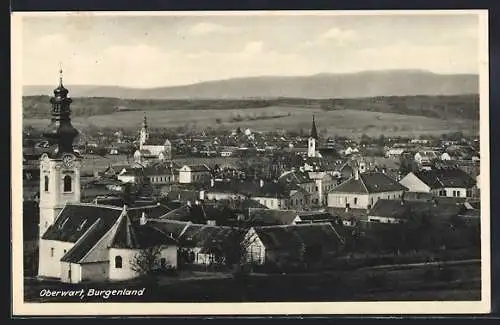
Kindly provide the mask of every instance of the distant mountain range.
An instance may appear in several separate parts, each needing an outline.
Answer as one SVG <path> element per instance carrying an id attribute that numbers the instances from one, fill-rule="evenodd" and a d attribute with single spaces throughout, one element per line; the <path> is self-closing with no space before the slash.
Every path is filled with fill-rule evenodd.
<path id="1" fill-rule="evenodd" d="M 326 73 L 307 76 L 270 76 L 239 78 L 204 82 L 190 85 L 144 89 L 113 86 L 83 85 L 66 85 L 72 97 L 108 97 L 128 99 L 231 99 L 254 98 L 277 98 L 281 97 L 322 99 L 327 98 L 351 98 L 385 96 L 432 95 L 446 95 L 479 94 L 479 76 L 474 74 L 436 74 L 428 71 L 418 70 L 383 70 L 343 74 L 332 74 Z M 54 86 L 41 86 L 34 85 L 23 87 L 23 96 L 51 95 Z"/>

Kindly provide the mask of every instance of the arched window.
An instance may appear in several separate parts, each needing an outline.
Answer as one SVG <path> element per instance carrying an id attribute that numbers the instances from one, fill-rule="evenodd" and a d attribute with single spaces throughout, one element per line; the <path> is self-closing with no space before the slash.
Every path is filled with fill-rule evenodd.
<path id="1" fill-rule="evenodd" d="M 72 181 L 71 176 L 67 175 L 64 178 L 64 192 L 71 192 L 72 190 Z"/>
<path id="2" fill-rule="evenodd" d="M 116 256 L 115 259 L 115 268 L 122 268 L 122 257 L 120 256 Z"/>
<path id="3" fill-rule="evenodd" d="M 49 178 L 48 176 L 44 176 L 44 191 L 47 192 L 49 191 Z"/>

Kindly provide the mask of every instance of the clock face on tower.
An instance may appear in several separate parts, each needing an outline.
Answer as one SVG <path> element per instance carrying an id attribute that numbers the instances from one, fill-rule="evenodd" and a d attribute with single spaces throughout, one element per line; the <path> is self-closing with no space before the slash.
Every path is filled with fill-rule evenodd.
<path id="1" fill-rule="evenodd" d="M 62 158 L 63 163 L 64 167 L 69 168 L 73 168 L 74 166 L 75 160 L 75 156 L 71 154 L 65 154 Z"/>

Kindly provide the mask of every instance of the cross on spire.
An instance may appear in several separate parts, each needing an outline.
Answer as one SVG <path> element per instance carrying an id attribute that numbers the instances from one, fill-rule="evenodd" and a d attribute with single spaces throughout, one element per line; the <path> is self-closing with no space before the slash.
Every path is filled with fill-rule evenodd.
<path id="1" fill-rule="evenodd" d="M 61 87 L 63 84 L 63 72 L 62 65 L 63 64 L 59 63 L 59 83 Z"/>

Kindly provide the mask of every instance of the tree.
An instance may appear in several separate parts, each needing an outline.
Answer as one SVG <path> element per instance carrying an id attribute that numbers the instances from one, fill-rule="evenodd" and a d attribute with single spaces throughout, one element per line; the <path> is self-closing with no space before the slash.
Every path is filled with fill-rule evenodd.
<path id="1" fill-rule="evenodd" d="M 161 246 L 154 246 L 152 247 L 144 248 L 137 253 L 133 258 L 131 262 L 131 269 L 135 272 L 143 276 L 151 275 L 157 270 L 158 262 L 160 255 L 162 249 Z"/>

